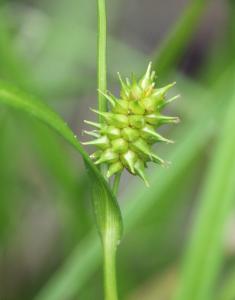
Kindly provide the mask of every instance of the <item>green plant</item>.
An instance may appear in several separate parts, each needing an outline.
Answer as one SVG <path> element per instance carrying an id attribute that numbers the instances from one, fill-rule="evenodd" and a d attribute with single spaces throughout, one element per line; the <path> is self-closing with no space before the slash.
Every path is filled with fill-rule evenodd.
<path id="1" fill-rule="evenodd" d="M 189 74 L 183 74 L 177 66 L 184 54 L 206 8 L 211 1 L 191 0 L 170 33 L 150 58 L 124 42 L 112 30 L 117 19 L 117 9 L 122 8 L 120 15 L 126 14 L 120 1 L 108 2 L 111 21 L 110 43 L 106 54 L 106 27 L 105 0 L 98 0 L 98 109 L 99 120 L 95 122 L 87 121 L 91 125 L 95 125 L 96 129 L 87 133 L 96 139 L 88 144 L 98 145 L 98 150 L 90 158 L 72 131 L 53 109 L 61 111 L 76 131 L 77 110 L 73 107 L 82 107 L 82 111 L 88 111 L 87 103 L 77 103 L 78 99 L 92 96 L 96 89 L 93 70 L 96 64 L 94 52 L 96 32 L 93 26 L 95 8 L 85 0 L 73 0 L 43 1 L 27 10 L 24 0 L 18 1 L 20 15 L 10 1 L 4 0 L 0 7 L 0 76 L 5 79 L 0 81 L 0 101 L 3 105 L 0 112 L 0 239 L 0 270 L 6 249 L 10 249 L 6 266 L 13 263 L 18 268 L 18 256 L 14 256 L 14 248 L 20 258 L 25 246 L 30 257 L 38 256 L 35 266 L 39 265 L 40 253 L 36 243 L 21 238 L 22 225 L 27 221 L 27 217 L 22 219 L 22 210 L 41 200 L 50 202 L 48 215 L 52 206 L 58 215 L 60 238 L 55 247 L 51 246 L 53 254 L 52 264 L 40 263 L 40 271 L 31 268 L 32 279 L 27 281 L 27 267 L 25 277 L 27 283 L 25 288 L 15 274 L 0 281 L 0 298 L 8 299 L 9 282 L 17 282 L 16 295 L 9 296 L 12 300 L 25 299 L 49 300 L 82 299 L 103 299 L 100 284 L 101 278 L 100 263 L 104 262 L 104 283 L 106 299 L 157 299 L 163 297 L 167 299 L 219 300 L 234 299 L 234 275 L 228 266 L 234 264 L 234 253 L 230 250 L 225 251 L 223 242 L 227 221 L 233 211 L 234 185 L 234 140 L 233 136 L 234 120 L 234 56 L 234 0 L 229 1 L 229 28 L 224 28 L 225 35 L 217 39 L 219 45 L 211 44 L 212 49 L 208 49 L 206 43 L 199 47 L 204 56 L 202 61 L 195 59 L 200 68 Z M 162 116 L 161 110 L 168 101 L 159 85 L 177 80 L 176 87 L 183 95 L 180 105 L 167 106 L 167 115 L 182 115 L 182 125 L 159 128 L 162 122 L 177 122 L 178 118 Z M 120 96 L 114 96 L 108 92 L 106 78 L 108 74 L 110 90 L 115 83 L 113 74 L 117 69 L 122 75 L 133 69 L 139 80 L 120 80 L 122 86 Z M 119 190 L 121 172 L 125 169 L 130 173 L 141 177 L 151 187 L 147 188 L 134 177 Z M 92 202 L 103 247 L 94 230 L 87 197 L 92 190 Z M 152 152 L 155 142 L 162 141 L 171 142 L 165 136 L 173 136 L 178 142 L 172 147 L 165 147 L 163 143 L 158 143 L 158 156 Z M 161 157 L 172 162 L 169 168 L 145 168 L 152 159 L 163 165 Z M 67 141 L 84 159 L 87 172 L 82 167 L 69 147 L 62 141 Z M 140 75 L 148 61 L 153 61 L 152 68 L 159 76 L 154 88 L 155 79 L 150 67 L 144 77 Z M 36 42 L 32 51 L 25 51 L 25 45 L 31 42 L 32 37 Z M 118 271 L 116 275 L 116 248 L 122 238 L 118 259 Z M 44 124 L 48 125 L 63 138 L 54 135 Z M 26 21 L 22 29 L 17 27 L 22 20 L 22 14 Z M 47 242 L 39 244 L 47 252 Z M 18 20 L 12 21 L 11 9 Z M 183 263 L 182 271 L 178 266 L 180 258 Z M 53 110 L 39 99 L 49 102 Z M 40 213 L 40 222 L 44 223 L 44 215 Z M 79 112 L 79 124 L 84 116 Z M 38 212 L 32 224 L 37 224 Z M 123 221 L 118 203 L 122 206 Z M 34 237 L 37 229 L 32 225 Z M 190 245 L 183 250 L 188 239 Z M 10 113 L 6 107 L 15 108 Z M 205 47 L 211 55 L 206 56 Z M 33 116 L 29 118 L 20 111 Z M 30 36 L 27 30 L 30 24 Z"/>
<path id="2" fill-rule="evenodd" d="M 155 132 L 154 127 L 158 127 L 163 124 L 179 122 L 177 118 L 160 115 L 160 110 L 176 98 L 174 97 L 166 102 L 165 97 L 165 93 L 175 84 L 171 84 L 165 87 L 156 89 L 154 87 L 155 73 L 151 71 L 151 65 L 149 65 L 146 73 L 138 83 L 134 77 L 131 85 L 128 79 L 125 84 L 120 77 L 122 86 L 121 95 L 121 100 L 120 100 L 111 95 L 106 94 L 106 23 L 105 0 L 98 0 L 98 10 L 99 14 L 98 21 L 99 28 L 98 51 L 98 65 L 99 109 L 97 112 L 100 116 L 100 123 L 86 122 L 99 128 L 99 139 L 85 144 L 93 144 L 106 151 L 98 155 L 94 154 L 91 157 L 100 159 L 95 163 L 111 163 L 108 172 L 108 178 L 117 173 L 115 176 L 113 192 L 103 176 L 93 164 L 72 132 L 58 115 L 34 97 L 29 96 L 9 85 L 2 84 L 0 87 L 0 96 L 2 102 L 11 106 L 28 112 L 47 124 L 54 129 L 79 151 L 83 158 L 92 182 L 93 205 L 102 242 L 104 257 L 104 274 L 105 300 L 118 299 L 117 295 L 115 261 L 117 246 L 121 239 L 122 225 L 122 220 L 120 210 L 114 195 L 117 193 L 120 177 L 120 173 L 125 166 L 131 174 L 137 174 L 148 184 L 144 174 L 144 168 L 148 161 L 152 161 L 163 164 L 163 160 L 148 150 L 153 142 L 160 141 L 171 142 Z M 112 113 L 106 112 L 107 104 L 107 98 L 113 106 Z M 112 149 L 109 149 L 110 143 L 107 137 L 111 138 L 113 136 L 112 143 L 115 144 Z M 96 131 L 90 132 L 85 133 L 97 136 Z M 121 138 L 121 129 L 125 134 L 125 138 Z M 128 143 L 132 143 L 133 147 L 128 148 Z M 123 157 L 119 161 L 119 155 L 123 153 Z M 117 137 L 114 133 L 119 132 Z"/>

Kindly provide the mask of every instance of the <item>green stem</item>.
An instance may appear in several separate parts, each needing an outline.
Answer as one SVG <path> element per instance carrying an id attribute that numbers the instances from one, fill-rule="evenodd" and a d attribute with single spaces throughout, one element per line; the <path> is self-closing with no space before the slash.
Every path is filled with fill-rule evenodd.
<path id="1" fill-rule="evenodd" d="M 108 223 L 104 229 L 102 241 L 103 246 L 104 266 L 104 286 L 105 300 L 117 300 L 118 298 L 117 294 L 116 277 L 116 249 L 117 245 L 116 236 L 116 231 L 113 227 L 113 224 Z M 106 9 L 105 0 L 97 0 L 98 8 L 98 73 L 98 90 L 101 91 L 106 92 L 107 86 L 106 63 Z M 107 110 L 107 103 L 105 97 L 98 91 L 98 109 L 103 112 Z M 118 187 L 120 178 L 116 175 L 114 183 L 114 193 L 116 194 Z M 99 117 L 99 122 L 103 123 L 102 117 Z M 111 216 L 111 212 L 106 212 L 110 213 Z M 100 170 L 103 171 L 104 174 L 104 170 Z"/>
<path id="2" fill-rule="evenodd" d="M 110 239 L 109 239 L 108 235 L 106 241 L 103 245 L 104 253 L 104 280 L 105 296 L 105 300 L 118 300 L 117 290 L 116 277 L 116 245 L 112 243 L 112 239 Z"/>
<path id="3" fill-rule="evenodd" d="M 106 92 L 107 83 L 106 66 L 106 9 L 105 0 L 97 0 L 98 8 L 98 66 L 97 64 L 98 72 L 98 89 L 101 91 Z M 107 109 L 107 103 L 105 98 L 99 91 L 98 93 L 98 107 L 99 111 L 106 111 Z M 101 124 L 103 121 L 102 117 L 100 115 L 99 120 Z"/>
<path id="4" fill-rule="evenodd" d="M 121 172 L 120 172 L 115 176 L 113 185 L 113 189 L 112 189 L 115 196 L 117 195 L 120 181 L 121 176 Z"/>

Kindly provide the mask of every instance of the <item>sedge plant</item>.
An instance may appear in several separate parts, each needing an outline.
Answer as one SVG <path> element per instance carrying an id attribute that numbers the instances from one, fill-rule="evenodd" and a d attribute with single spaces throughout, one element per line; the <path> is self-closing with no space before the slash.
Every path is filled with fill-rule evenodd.
<path id="1" fill-rule="evenodd" d="M 119 96 L 115 96 L 108 90 L 106 82 L 106 13 L 104 0 L 97 0 L 99 17 L 98 48 L 98 105 L 93 110 L 98 116 L 98 120 L 87 121 L 86 133 L 94 139 L 83 143 L 96 147 L 96 151 L 89 156 L 75 135 L 58 115 L 37 98 L 19 90 L 11 85 L 0 81 L 0 102 L 30 114 L 49 126 L 58 133 L 79 152 L 85 163 L 90 179 L 93 204 L 103 248 L 104 274 L 105 300 L 118 299 L 116 276 L 116 248 L 122 236 L 122 218 L 117 199 L 121 174 L 125 170 L 131 175 L 138 176 L 148 185 L 147 167 L 149 163 L 154 162 L 163 166 L 167 163 L 152 150 L 155 143 L 162 142 L 173 142 L 159 134 L 158 128 L 165 123 L 177 123 L 179 118 L 162 115 L 163 108 L 176 98 L 166 99 L 166 93 L 174 84 L 174 82 L 160 89 L 150 63 L 144 76 L 137 79 L 133 74 L 131 79 L 124 79 L 118 74 L 121 87 Z M 175 162 L 166 177 L 160 167 L 151 180 L 157 184 L 149 189 L 143 189 L 141 183 L 132 190 L 128 189 L 127 200 L 133 198 L 133 201 L 126 201 L 123 211 L 126 233 L 130 232 L 148 214 L 150 210 L 154 212 L 154 219 L 158 221 L 148 231 L 156 233 L 157 226 L 165 236 L 166 226 L 158 225 L 162 218 L 168 224 L 171 214 L 178 215 L 174 207 L 179 205 L 179 195 L 173 205 L 171 197 L 166 197 L 168 190 L 175 197 L 178 190 L 178 182 L 186 183 L 181 179 L 186 171 L 191 174 L 191 165 L 196 164 L 201 168 L 197 153 L 207 149 L 212 137 L 219 136 L 210 165 L 202 191 L 199 195 L 199 203 L 193 233 L 189 233 L 190 241 L 187 253 L 183 258 L 184 264 L 174 299 L 207 300 L 216 298 L 212 289 L 217 281 L 222 253 L 224 226 L 231 210 L 234 196 L 234 154 L 235 144 L 231 134 L 234 127 L 235 98 L 234 93 L 234 75 L 220 73 L 218 82 L 214 82 L 214 90 L 206 102 L 200 98 L 195 103 L 199 113 L 193 109 L 194 120 L 192 125 L 184 127 L 180 143 L 172 148 L 175 152 L 169 157 Z M 96 268 L 102 256 L 93 232 L 82 241 L 60 270 L 52 278 L 35 299 L 45 300 L 74 298 Z M 164 76 L 177 62 L 188 43 L 203 11 L 210 1 L 190 0 L 189 9 L 185 10 L 184 16 L 163 44 L 153 63 L 153 69 L 160 73 L 159 80 L 164 80 Z M 6 59 L 12 55 L 0 45 L 1 57 L 6 64 L 7 78 L 14 81 L 26 90 L 30 90 L 25 79 L 26 69 L 18 73 L 8 66 L 9 62 L 17 63 L 14 59 Z M 218 299 L 234 299 L 234 276 L 233 271 L 231 279 Z M 9 165 L 3 155 L 13 157 L 15 153 L 1 147 L 1 175 Z M 57 161 L 62 161 L 64 156 L 56 156 L 51 152 L 57 169 L 62 168 Z M 0 190 L 0 198 L 5 202 L 6 188 L 5 184 Z M 7 45 L 7 36 L 1 33 L 0 44 Z M 39 136 L 41 132 L 33 130 L 35 137 L 44 149 Z M 229 83 L 232 77 L 231 95 L 225 95 L 225 91 L 229 90 Z M 184 77 L 184 91 L 189 84 Z M 62 176 L 60 183 L 65 185 L 64 180 L 66 176 Z M 45 136 L 41 136 L 46 146 L 51 147 L 45 141 Z M 68 180 L 68 191 L 73 184 Z M 51 168 L 52 161 L 50 157 L 48 167 Z M 161 250 L 157 241 L 158 254 Z M 231 64 L 233 56 L 228 55 Z M 221 106 L 216 100 L 221 98 Z M 234 9 L 230 9 L 232 17 Z M 233 6 L 235 1 L 229 1 Z M 219 97 L 217 87 L 221 92 Z M 231 25 L 234 23 L 231 17 Z M 216 55 L 216 67 L 218 62 Z"/>
<path id="2" fill-rule="evenodd" d="M 118 72 L 118 75 L 121 87 L 119 96 L 117 97 L 107 90 L 106 69 L 106 9 L 105 0 L 98 0 L 98 110 L 92 108 L 92 111 L 98 115 L 98 122 L 88 121 L 84 121 L 95 129 L 90 131 L 85 130 L 85 133 L 93 138 L 91 141 L 85 142 L 82 144 L 94 146 L 98 149 L 89 156 L 94 160 L 96 165 L 100 166 L 100 170 L 110 186 L 114 195 L 117 195 L 121 174 L 126 169 L 130 174 L 139 176 L 148 188 L 149 186 L 145 171 L 149 162 L 153 162 L 163 166 L 167 163 L 152 151 L 152 147 L 155 143 L 160 142 L 172 143 L 173 142 L 155 131 L 163 124 L 179 123 L 179 118 L 168 116 L 162 114 L 162 109 L 174 100 L 178 98 L 178 95 L 166 100 L 166 92 L 175 85 L 175 82 L 159 88 L 155 86 L 155 82 L 156 76 L 149 63 L 146 73 L 138 81 L 133 73 L 131 79 L 127 78 L 124 81 Z M 94 208 L 96 213 L 103 248 L 104 264 L 104 278 L 105 300 L 114 300 L 118 299 L 116 283 L 116 270 L 115 266 L 116 248 L 120 239 L 121 225 L 119 224 L 120 214 L 117 218 L 112 209 L 107 211 L 109 223 L 103 224 L 100 220 L 106 209 L 99 203 L 95 202 Z M 114 176 L 113 185 L 109 179 Z"/>
<path id="3" fill-rule="evenodd" d="M 179 96 L 166 99 L 166 92 L 175 85 L 175 82 L 162 87 L 155 86 L 156 77 L 150 62 L 144 75 L 138 80 L 134 74 L 131 79 L 127 78 L 123 80 L 120 74 L 118 74 L 121 87 L 119 96 L 117 97 L 107 90 L 106 69 L 106 13 L 105 0 L 97 0 L 98 10 L 98 109 L 92 109 L 98 116 L 98 122 L 90 121 L 84 121 L 96 129 L 84 132 L 95 138 L 82 144 L 96 146 L 97 150 L 89 156 L 78 140 L 76 135 L 71 131 L 66 122 L 46 105 L 35 97 L 26 93 L 11 85 L 3 82 L 0 83 L 0 100 L 4 104 L 30 114 L 49 126 L 57 132 L 79 152 L 83 158 L 90 178 L 94 211 L 102 243 L 104 267 L 104 299 L 109 300 L 118 300 L 116 277 L 116 250 L 122 235 L 122 217 L 116 197 L 117 196 L 122 171 L 126 170 L 132 175 L 140 177 L 148 188 L 149 184 L 145 172 L 149 163 L 153 162 L 163 166 L 168 164 L 153 151 L 153 145 L 159 142 L 173 143 L 156 131 L 160 126 L 179 122 L 178 117 L 163 115 L 161 110 Z"/>

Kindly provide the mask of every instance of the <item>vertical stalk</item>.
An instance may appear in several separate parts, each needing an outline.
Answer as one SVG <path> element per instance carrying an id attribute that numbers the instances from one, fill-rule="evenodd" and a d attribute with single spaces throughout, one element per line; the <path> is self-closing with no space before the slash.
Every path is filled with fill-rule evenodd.
<path id="1" fill-rule="evenodd" d="M 113 238 L 109 239 L 108 234 L 107 236 L 107 240 L 103 242 L 105 243 L 103 244 L 104 250 L 104 278 L 105 296 L 105 300 L 118 300 L 117 290 L 116 277 L 116 244 L 112 243 Z"/>
<path id="2" fill-rule="evenodd" d="M 102 234 L 102 242 L 104 261 L 104 288 L 105 300 L 118 300 L 117 292 L 116 279 L 116 252 L 117 244 L 116 229 L 113 225 L 112 211 L 109 211 L 109 207 L 106 207 L 109 216 L 107 224 L 106 224 Z M 98 90 L 106 93 L 107 86 L 106 63 L 106 9 L 105 0 L 97 0 L 98 8 L 98 56 L 97 60 L 98 78 Z M 105 98 L 102 93 L 98 92 L 98 107 L 99 111 L 105 112 L 107 109 L 107 103 Z M 115 180 L 116 184 L 114 186 L 116 192 L 118 185 L 119 180 Z M 99 118 L 99 122 L 102 123 L 104 122 L 101 116 Z"/>
<path id="3" fill-rule="evenodd" d="M 98 6 L 98 62 L 97 60 L 98 64 L 97 66 L 98 70 L 98 89 L 103 92 L 106 92 L 107 83 L 106 66 L 106 9 L 105 0 L 97 0 Z M 99 111 L 103 111 L 102 112 L 107 110 L 107 103 L 105 97 L 101 94 L 103 93 L 98 92 L 98 107 Z M 99 120 L 101 124 L 103 121 L 102 116 L 99 116 Z"/>

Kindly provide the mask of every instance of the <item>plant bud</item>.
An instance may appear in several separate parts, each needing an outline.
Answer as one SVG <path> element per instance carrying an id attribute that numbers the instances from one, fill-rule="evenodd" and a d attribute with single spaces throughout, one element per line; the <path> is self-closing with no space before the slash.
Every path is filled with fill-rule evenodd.
<path id="1" fill-rule="evenodd" d="M 112 164 L 111 163 L 107 172 L 107 178 L 109 178 L 113 175 L 123 170 L 124 167 L 122 163 L 118 161 L 118 162 Z"/>
<path id="2" fill-rule="evenodd" d="M 139 154 L 139 156 L 141 156 L 146 157 L 144 156 L 150 157 L 150 147 L 149 145 L 144 139 L 140 138 L 139 139 L 135 141 L 135 142 L 130 145 L 130 148 Z"/>
<path id="3" fill-rule="evenodd" d="M 107 135 L 109 139 L 110 138 L 112 140 L 120 137 L 121 135 L 121 133 L 120 129 L 114 126 L 106 126 L 106 127 L 102 132 L 102 133 Z"/>
<path id="4" fill-rule="evenodd" d="M 142 99 L 141 104 L 144 108 L 147 113 L 154 113 L 152 112 L 156 111 L 157 103 L 156 99 L 153 97 L 150 97 Z"/>
<path id="5" fill-rule="evenodd" d="M 84 142 L 83 145 L 92 145 L 97 147 L 101 149 L 105 149 L 109 148 L 110 145 L 109 140 L 107 137 L 108 136 L 101 136 L 101 137 L 95 140 L 90 141 L 88 142 Z"/>
<path id="6" fill-rule="evenodd" d="M 112 148 L 114 152 L 119 153 L 125 153 L 128 149 L 128 142 L 123 139 L 124 138 L 121 138 L 113 140 L 111 144 L 112 144 Z"/>
<path id="7" fill-rule="evenodd" d="M 157 126 L 164 124 L 177 123 L 175 124 L 179 123 L 179 118 L 177 117 L 171 117 L 162 115 L 158 113 L 154 113 L 145 116 L 145 121 L 150 124 L 153 125 Z"/>
<path id="8" fill-rule="evenodd" d="M 113 113 L 122 114 L 128 114 L 128 108 L 129 104 L 127 100 L 118 100 L 112 110 Z"/>
<path id="9" fill-rule="evenodd" d="M 96 159 L 100 158 L 101 154 L 102 156 L 103 151 L 99 150 L 100 151 L 97 151 L 90 155 L 91 160 L 92 159 Z"/>
<path id="10" fill-rule="evenodd" d="M 138 100 L 142 97 L 143 93 L 143 91 L 139 85 L 138 85 L 136 81 L 133 84 L 131 89 L 130 92 L 129 100 Z"/>
<path id="11" fill-rule="evenodd" d="M 149 63 L 146 73 L 144 75 L 140 80 L 139 84 L 144 91 L 148 90 L 150 86 L 151 87 L 154 87 L 155 71 L 151 71 L 151 67 L 152 63 Z"/>
<path id="12" fill-rule="evenodd" d="M 145 121 L 143 116 L 137 115 L 130 115 L 129 118 L 129 122 L 130 126 L 138 129 L 142 128 L 145 124 Z"/>
<path id="13" fill-rule="evenodd" d="M 145 112 L 145 108 L 142 106 L 141 105 L 139 102 L 140 101 L 130 101 L 129 104 L 129 109 L 132 114 L 137 115 L 143 115 Z"/>
<path id="14" fill-rule="evenodd" d="M 135 174 L 134 166 L 136 161 L 137 161 L 138 157 L 136 153 L 133 151 L 129 150 L 124 154 L 122 155 L 121 159 L 124 165 L 131 173 Z"/>
<path id="15" fill-rule="evenodd" d="M 130 128 L 132 127 L 126 127 L 128 128 L 123 128 L 121 133 L 123 138 L 127 140 L 128 142 L 132 142 L 136 140 L 139 136 L 139 131 L 136 129 Z"/>
<path id="16" fill-rule="evenodd" d="M 119 155 L 112 150 L 110 149 L 105 150 L 103 153 L 102 153 L 100 157 L 95 163 L 95 164 L 108 163 L 113 163 L 118 161 L 119 157 Z"/>
<path id="17" fill-rule="evenodd" d="M 175 82 L 172 83 L 164 87 L 157 89 L 153 92 L 153 97 L 157 99 L 162 100 L 165 96 L 165 95 L 170 88 L 171 88 L 177 83 Z"/>
<path id="18" fill-rule="evenodd" d="M 174 142 L 170 140 L 165 138 L 156 132 L 153 126 L 147 124 L 142 128 L 141 132 L 141 136 L 143 139 L 148 141 L 148 143 L 152 144 L 152 143 L 160 141 L 159 142 L 173 143 Z"/>
<path id="19" fill-rule="evenodd" d="M 141 177 L 147 187 L 149 187 L 149 184 L 146 178 L 145 171 L 145 166 L 143 162 L 144 161 L 142 161 L 139 159 L 138 159 L 135 164 L 134 167 L 135 170 L 138 175 L 139 176 Z"/>

